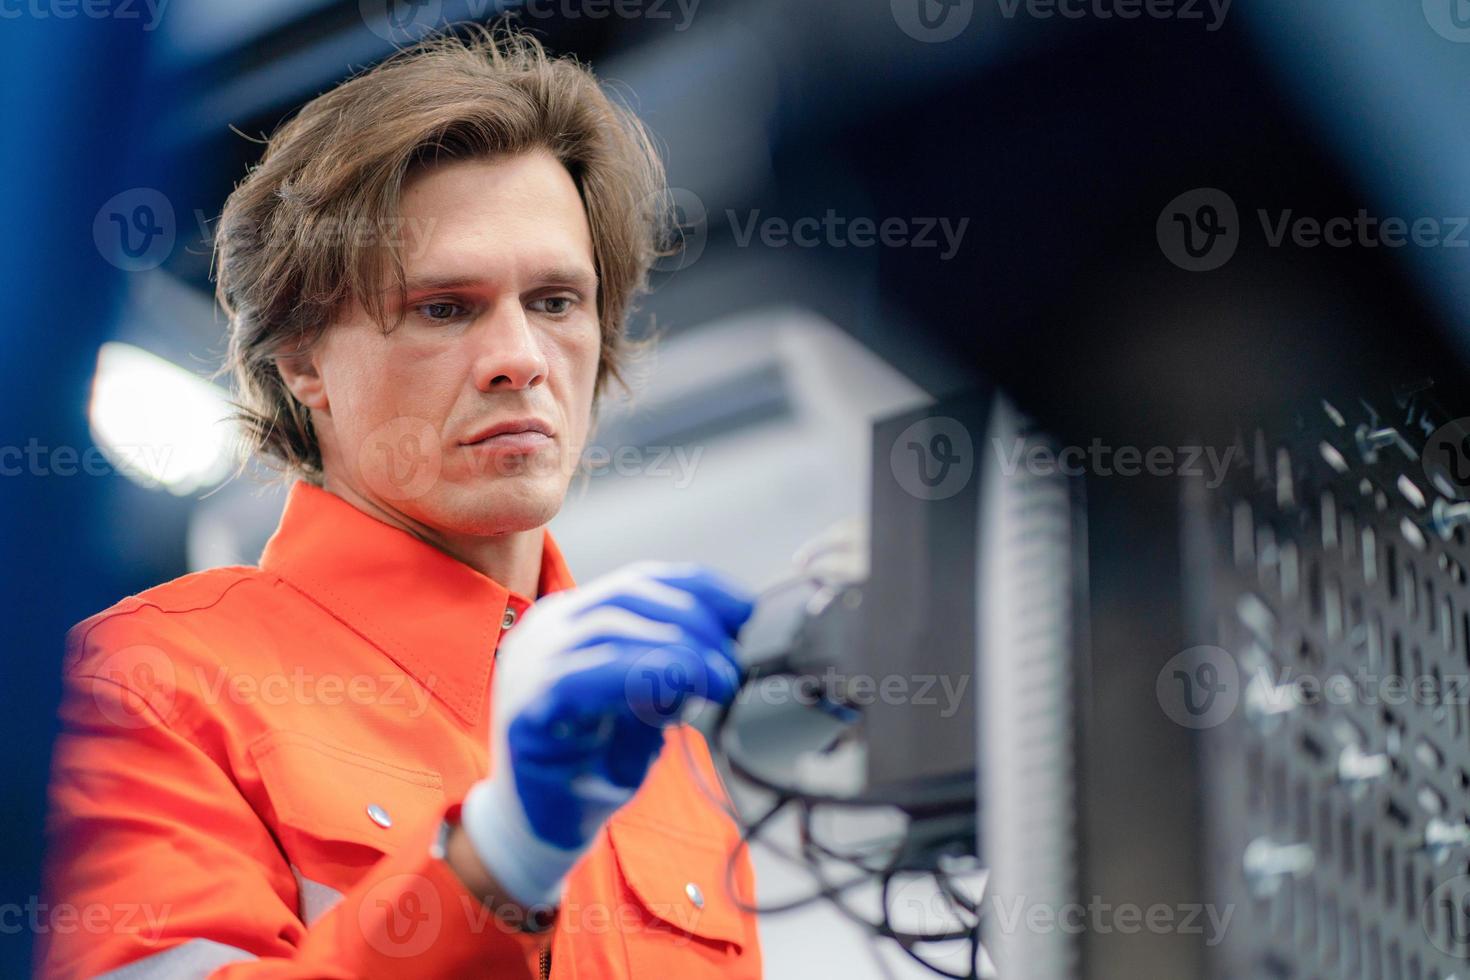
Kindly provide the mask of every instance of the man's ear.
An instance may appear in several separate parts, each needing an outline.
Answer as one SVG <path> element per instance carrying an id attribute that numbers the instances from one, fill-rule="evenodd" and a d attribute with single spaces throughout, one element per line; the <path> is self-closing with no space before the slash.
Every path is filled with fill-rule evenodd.
<path id="1" fill-rule="evenodd" d="M 287 387 L 295 398 L 307 408 L 325 412 L 330 410 L 324 383 L 319 370 L 314 349 L 306 352 L 283 354 L 278 354 L 275 359 L 276 366 Z"/>

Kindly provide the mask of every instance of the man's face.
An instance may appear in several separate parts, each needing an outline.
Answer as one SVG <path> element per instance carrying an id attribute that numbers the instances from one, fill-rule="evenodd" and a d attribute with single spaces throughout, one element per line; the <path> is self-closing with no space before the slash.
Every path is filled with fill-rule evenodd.
<path id="1" fill-rule="evenodd" d="M 328 489 L 347 492 L 435 536 L 491 535 L 537 528 L 557 513 L 588 433 L 601 346 L 591 232 L 580 197 L 568 170 L 547 152 L 442 164 L 412 180 L 402 193 L 400 233 L 407 288 L 403 322 L 387 334 L 358 307 L 329 327 L 311 357 L 317 375 L 304 388 L 293 387 L 311 408 Z M 520 432 L 487 436 L 487 431 L 507 425 Z M 390 291 L 389 323 L 399 310 Z"/>

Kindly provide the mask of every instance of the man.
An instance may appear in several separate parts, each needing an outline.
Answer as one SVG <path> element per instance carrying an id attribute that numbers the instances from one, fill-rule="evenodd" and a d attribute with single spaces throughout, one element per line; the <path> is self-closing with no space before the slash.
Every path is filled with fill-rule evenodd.
<path id="1" fill-rule="evenodd" d="M 751 869 L 703 740 L 676 719 L 691 696 L 726 702 L 739 686 L 731 640 L 752 610 L 749 596 L 700 567 L 642 563 L 577 589 L 545 524 L 559 509 L 606 381 L 619 377 L 627 315 L 656 254 L 660 165 L 635 117 L 607 100 L 588 71 L 512 31 L 425 43 L 316 99 L 273 137 L 263 161 L 229 198 L 217 233 L 218 295 L 230 318 L 230 354 L 244 426 L 254 448 L 298 478 L 259 566 L 209 569 L 148 590 L 80 623 L 69 633 L 63 725 L 54 763 L 47 905 L 76 908 L 78 928 L 41 935 L 40 968 L 45 975 L 139 977 L 759 976 Z"/>

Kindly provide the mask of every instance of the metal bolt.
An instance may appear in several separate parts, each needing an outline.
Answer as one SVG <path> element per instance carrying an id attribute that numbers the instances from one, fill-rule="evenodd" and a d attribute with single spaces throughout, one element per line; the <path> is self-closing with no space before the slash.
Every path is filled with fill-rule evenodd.
<path id="1" fill-rule="evenodd" d="M 1436 817 L 1429 820 L 1425 828 L 1423 846 L 1426 850 L 1439 851 L 1470 845 L 1470 825 L 1463 823 L 1451 823 Z"/>
<path id="2" fill-rule="evenodd" d="M 1391 770 L 1390 756 L 1380 753 L 1371 755 L 1363 752 L 1355 746 L 1349 745 L 1340 752 L 1338 763 L 1338 778 L 1340 783 L 1356 790 L 1362 788 L 1366 783 L 1386 776 Z"/>
<path id="3" fill-rule="evenodd" d="M 1452 503 L 1442 498 L 1436 498 L 1432 506 L 1432 525 L 1443 539 L 1449 539 L 1452 535 L 1455 527 L 1461 524 L 1470 524 L 1470 502 Z"/>
<path id="4" fill-rule="evenodd" d="M 1355 431 L 1355 438 L 1360 455 L 1368 462 L 1375 462 L 1377 458 L 1377 451 L 1397 443 L 1401 437 L 1395 428 L 1385 427 L 1370 430 L 1366 425 L 1360 424 Z"/>
<path id="5" fill-rule="evenodd" d="M 1258 897 L 1268 897 L 1277 893 L 1287 877 L 1300 878 L 1311 872 L 1315 865 L 1315 853 L 1308 844 L 1278 844 L 1266 837 L 1261 837 L 1252 841 L 1247 847 L 1244 854 L 1244 872 L 1254 892 Z"/>

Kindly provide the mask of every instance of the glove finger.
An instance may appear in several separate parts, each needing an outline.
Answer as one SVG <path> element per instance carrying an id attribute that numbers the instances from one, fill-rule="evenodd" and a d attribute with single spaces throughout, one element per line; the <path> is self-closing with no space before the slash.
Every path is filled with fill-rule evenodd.
<path id="1" fill-rule="evenodd" d="M 702 602 L 686 593 L 673 593 L 685 600 L 685 604 L 677 605 L 626 590 L 608 597 L 594 606 L 580 612 L 576 618 L 585 618 L 588 614 L 600 609 L 623 609 L 649 620 L 678 626 L 704 645 L 718 649 L 728 644 L 729 636 L 723 625 Z M 587 645 L 585 641 L 578 646 Z"/>
<path id="2" fill-rule="evenodd" d="M 658 657 L 652 652 L 667 646 L 700 649 L 701 645 L 686 634 L 682 635 L 682 642 L 665 642 L 631 641 L 621 633 L 601 633 L 584 637 L 569 654 L 575 656 L 601 650 L 638 648 L 646 652 L 643 659 L 631 669 L 627 682 L 630 699 L 634 696 L 634 687 L 641 684 L 647 691 L 647 698 L 639 703 L 639 711 L 677 712 L 690 694 L 725 703 L 740 685 L 744 670 L 731 641 L 727 637 L 720 648 L 703 647 L 703 653 L 710 657 L 707 667 L 717 672 L 723 683 L 709 684 L 703 672 L 688 665 Z"/>
<path id="3" fill-rule="evenodd" d="M 601 656 L 589 667 L 565 673 L 524 705 L 516 721 L 538 726 L 554 736 L 577 740 L 610 734 L 596 727 L 606 718 L 631 714 L 650 724 L 661 725 L 674 721 L 690 696 L 698 696 L 722 703 L 732 699 L 739 685 L 738 673 L 725 653 L 687 642 L 680 644 L 620 643 L 591 649 Z"/>
<path id="4" fill-rule="evenodd" d="M 644 644 L 682 643 L 686 635 L 683 629 L 675 623 L 650 619 L 622 607 L 611 605 L 598 605 L 576 613 L 574 620 L 566 625 L 558 642 L 563 652 L 585 649 L 607 643 L 617 646 L 627 643 Z"/>
<path id="5" fill-rule="evenodd" d="M 509 725 L 506 734 L 508 748 L 518 764 L 524 760 L 543 766 L 565 767 L 564 775 L 585 771 L 610 737 L 616 716 L 561 711 L 551 695 L 543 695 L 528 705 Z"/>
<path id="6" fill-rule="evenodd" d="M 591 650 L 629 647 L 674 646 L 705 646 L 720 653 L 738 678 L 743 670 L 732 640 L 717 629 L 715 639 L 707 644 L 702 633 L 692 633 L 673 623 L 650 620 L 622 607 L 607 605 L 588 610 L 563 638 L 563 655 L 585 656 Z M 570 665 L 556 667 L 556 673 L 560 674 L 576 668 Z"/>
<path id="7" fill-rule="evenodd" d="M 739 672 L 728 652 L 704 647 L 667 645 L 647 649 L 630 665 L 625 684 L 626 699 L 633 715 L 650 724 L 663 725 L 678 721 L 684 707 L 690 699 L 696 697 L 723 704 L 733 699 L 740 685 Z"/>
<path id="8" fill-rule="evenodd" d="M 710 611 L 728 635 L 735 636 L 754 610 L 754 596 L 733 581 L 709 568 L 692 564 L 671 566 L 654 574 L 656 580 L 683 590 L 698 599 L 703 606 Z"/>
<path id="9" fill-rule="evenodd" d="M 565 596 L 571 605 L 578 608 L 594 606 L 613 595 L 621 593 L 633 593 L 674 605 L 685 605 L 692 599 L 687 592 L 659 580 L 656 575 L 678 574 L 699 568 L 693 564 L 643 561 L 624 566 L 575 589 L 558 595 Z"/>
<path id="10" fill-rule="evenodd" d="M 640 786 L 653 761 L 661 750 L 663 743 L 663 729 L 628 715 L 622 715 L 614 723 L 611 744 L 603 760 L 603 775 L 612 785 L 632 789 Z"/>

